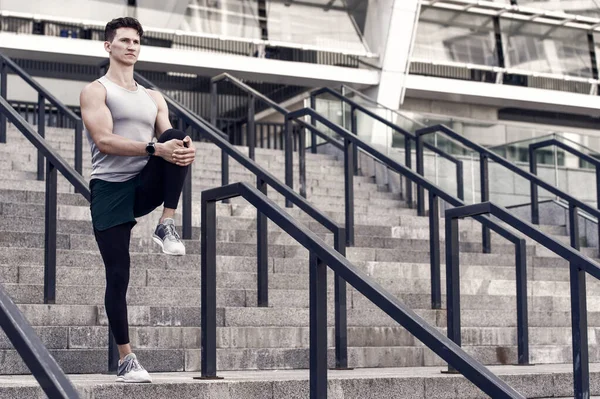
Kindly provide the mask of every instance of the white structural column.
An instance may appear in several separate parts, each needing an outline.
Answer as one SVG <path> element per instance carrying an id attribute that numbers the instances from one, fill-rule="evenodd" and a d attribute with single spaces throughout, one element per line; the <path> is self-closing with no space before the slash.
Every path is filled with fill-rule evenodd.
<path id="1" fill-rule="evenodd" d="M 367 91 L 366 94 L 375 99 L 381 104 L 392 109 L 398 109 L 403 99 L 405 88 L 406 76 L 408 72 L 410 55 L 416 33 L 420 4 L 420 0 L 369 0 L 369 4 L 365 26 L 365 39 L 369 45 L 370 49 L 380 55 L 379 64 L 381 68 L 379 85 Z M 389 146 L 391 139 L 391 133 L 378 124 L 374 124 L 372 128 L 371 143 Z M 359 119 L 359 124 L 368 123 Z"/>

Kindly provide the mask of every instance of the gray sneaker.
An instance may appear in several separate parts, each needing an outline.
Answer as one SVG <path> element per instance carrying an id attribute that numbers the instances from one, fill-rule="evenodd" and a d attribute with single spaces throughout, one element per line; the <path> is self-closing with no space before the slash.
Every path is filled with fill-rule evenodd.
<path id="1" fill-rule="evenodd" d="M 185 255 L 185 247 L 178 234 L 175 229 L 174 219 L 166 218 L 162 223 L 158 224 L 153 235 L 153 240 L 161 246 L 163 253 L 171 255 Z"/>
<path id="2" fill-rule="evenodd" d="M 119 361 L 116 382 L 135 383 L 151 383 L 152 380 L 149 374 L 139 363 L 135 354 L 129 353 L 124 359 Z"/>

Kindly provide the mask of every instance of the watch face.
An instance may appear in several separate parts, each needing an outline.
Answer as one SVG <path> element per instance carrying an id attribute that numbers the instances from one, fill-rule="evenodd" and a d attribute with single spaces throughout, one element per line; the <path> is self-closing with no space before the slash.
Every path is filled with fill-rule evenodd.
<path id="1" fill-rule="evenodd" d="M 155 148 L 154 143 L 149 143 L 146 147 L 146 151 L 149 155 L 153 155 L 155 152 Z"/>

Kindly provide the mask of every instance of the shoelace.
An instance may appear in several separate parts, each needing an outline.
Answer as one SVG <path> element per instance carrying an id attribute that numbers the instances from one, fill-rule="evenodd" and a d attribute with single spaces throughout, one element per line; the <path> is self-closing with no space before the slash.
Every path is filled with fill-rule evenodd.
<path id="1" fill-rule="evenodd" d="M 139 362 L 136 359 L 129 361 L 125 368 L 124 373 L 131 371 L 143 370 L 143 368 Z"/>
<path id="2" fill-rule="evenodd" d="M 172 224 L 167 224 L 166 226 L 165 224 L 166 235 L 167 237 L 171 236 L 175 237 L 175 240 L 180 240 L 180 236 L 178 234 L 175 229 L 175 226 Z"/>

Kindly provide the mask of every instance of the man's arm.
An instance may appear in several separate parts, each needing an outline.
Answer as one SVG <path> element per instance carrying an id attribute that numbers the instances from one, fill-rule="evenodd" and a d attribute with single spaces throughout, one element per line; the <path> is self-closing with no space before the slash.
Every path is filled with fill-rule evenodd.
<path id="1" fill-rule="evenodd" d="M 161 134 L 167 130 L 173 128 L 169 119 L 169 115 L 168 106 L 164 98 L 160 92 L 147 89 L 148 92 L 154 100 L 157 105 L 158 110 L 156 119 L 155 124 L 155 133 L 156 137 L 160 137 Z"/>
<path id="2" fill-rule="evenodd" d="M 157 104 L 158 110 L 155 126 L 156 135 L 158 137 L 165 131 L 172 128 L 169 118 L 168 106 L 164 98 L 160 92 L 152 90 L 148 90 L 148 91 Z M 189 165 L 194 161 L 196 149 L 190 137 L 186 136 L 183 141 L 184 147 L 176 149 L 173 154 L 174 163 L 179 166 L 185 166 Z"/>
<path id="3" fill-rule="evenodd" d="M 113 155 L 128 156 L 147 156 L 146 147 L 147 143 L 140 142 L 117 135 L 113 133 L 113 122 L 111 113 L 106 104 L 106 90 L 99 82 L 92 82 L 83 89 L 80 95 L 80 102 L 82 118 L 87 129 L 90 133 L 92 139 L 101 153 Z M 157 143 L 155 155 L 175 164 L 174 154 L 175 150 L 183 146 L 182 140 L 171 140 L 165 143 Z"/>

